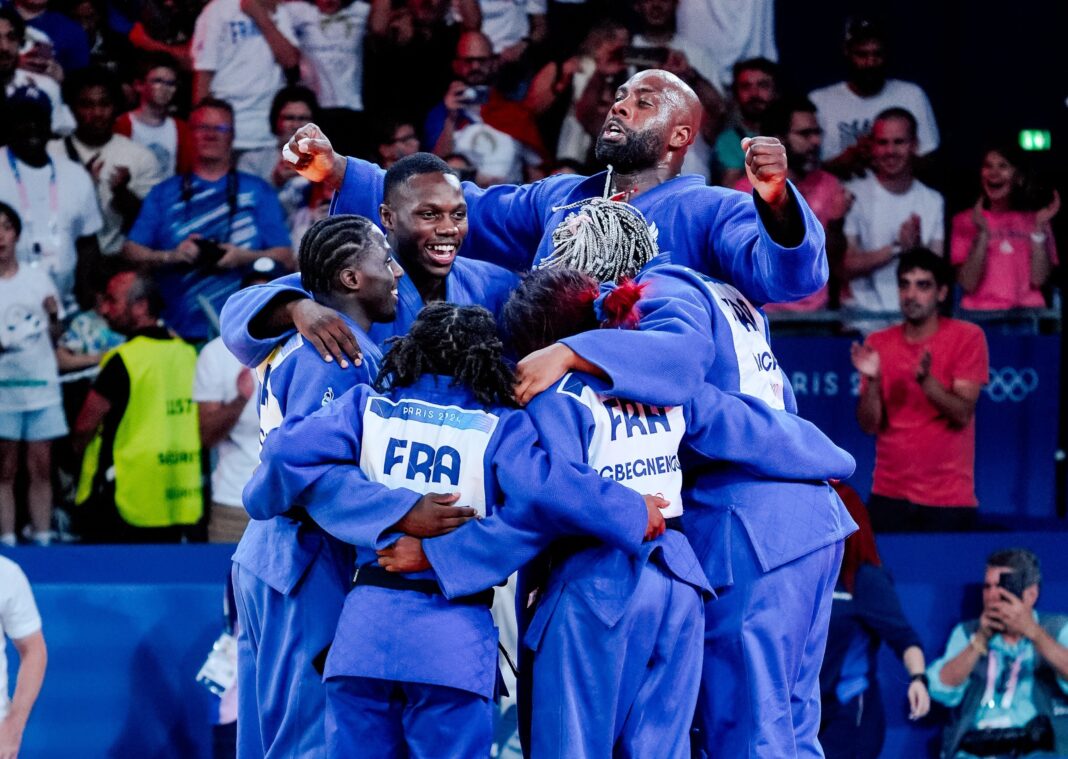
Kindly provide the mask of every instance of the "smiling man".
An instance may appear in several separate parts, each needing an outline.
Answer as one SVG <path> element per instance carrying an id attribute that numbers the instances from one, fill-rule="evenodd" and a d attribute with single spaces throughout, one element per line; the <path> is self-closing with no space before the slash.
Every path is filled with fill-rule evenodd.
<path id="1" fill-rule="evenodd" d="M 857 418 L 863 432 L 876 435 L 876 460 L 869 509 L 875 531 L 966 530 L 975 526 L 977 509 L 974 481 L 975 434 L 974 411 L 980 392 L 988 380 L 989 358 L 983 330 L 973 324 L 939 316 L 938 309 L 947 296 L 952 279 L 946 261 L 929 250 L 915 249 L 903 254 L 897 267 L 899 299 L 905 322 L 870 335 L 865 344 L 852 347 L 852 364 L 862 376 Z"/>
<path id="2" fill-rule="evenodd" d="M 366 189 L 366 195 L 384 198 L 376 210 L 395 256 L 407 275 L 399 281 L 396 317 L 390 322 L 373 324 L 369 335 L 380 346 L 387 338 L 405 334 L 424 305 L 438 300 L 463 305 L 482 305 L 497 316 L 518 280 L 514 274 L 493 264 L 457 257 L 468 233 L 468 208 L 457 175 L 443 160 L 426 152 L 403 157 L 386 172 L 377 174 L 374 183 Z M 330 354 L 340 357 L 346 352 L 338 346 L 349 346 L 348 356 L 358 353 L 354 338 L 332 309 L 308 298 L 308 292 L 300 286 L 298 274 L 268 284 L 239 291 L 229 300 L 222 314 L 223 337 L 231 351 L 248 366 L 260 363 L 280 336 L 296 324 L 326 358 Z M 313 335 L 308 324 L 329 324 L 328 334 Z"/>

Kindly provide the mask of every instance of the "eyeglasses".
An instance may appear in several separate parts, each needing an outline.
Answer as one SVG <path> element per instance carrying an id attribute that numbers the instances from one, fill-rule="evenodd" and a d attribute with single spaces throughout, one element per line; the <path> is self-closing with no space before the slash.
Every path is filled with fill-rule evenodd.
<path id="1" fill-rule="evenodd" d="M 232 126 L 224 125 L 196 124 L 191 127 L 193 131 L 205 134 L 210 133 L 221 135 L 230 135 L 234 131 Z"/>
<path id="2" fill-rule="evenodd" d="M 458 63 L 464 63 L 472 65 L 488 65 L 494 61 L 494 56 L 480 57 L 475 56 L 469 57 L 465 57 L 461 56 L 456 59 Z"/>
<path id="3" fill-rule="evenodd" d="M 148 84 L 153 86 L 172 87 L 177 87 L 177 79 L 148 78 Z"/>
<path id="4" fill-rule="evenodd" d="M 389 144 L 409 143 L 408 142 L 418 141 L 418 136 L 414 133 L 411 134 L 401 135 L 393 139 Z"/>

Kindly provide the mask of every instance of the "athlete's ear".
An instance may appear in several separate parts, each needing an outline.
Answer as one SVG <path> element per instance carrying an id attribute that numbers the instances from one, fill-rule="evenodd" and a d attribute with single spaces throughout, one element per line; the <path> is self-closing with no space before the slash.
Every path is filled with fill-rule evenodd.
<path id="1" fill-rule="evenodd" d="M 361 277 L 359 271 L 351 267 L 345 267 L 340 270 L 338 274 L 338 278 L 341 288 L 351 291 L 358 292 L 361 287 Z"/>
<path id="2" fill-rule="evenodd" d="M 394 210 L 386 203 L 384 202 L 379 205 L 379 212 L 383 227 L 388 231 L 392 232 L 394 229 Z"/>
<path id="3" fill-rule="evenodd" d="M 668 145 L 672 150 L 678 150 L 691 144 L 695 138 L 695 130 L 689 125 L 675 125 L 672 130 Z"/>

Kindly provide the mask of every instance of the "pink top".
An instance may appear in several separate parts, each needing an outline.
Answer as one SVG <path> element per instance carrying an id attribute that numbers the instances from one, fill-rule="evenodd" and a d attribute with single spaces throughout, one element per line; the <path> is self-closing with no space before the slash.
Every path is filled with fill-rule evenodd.
<path id="1" fill-rule="evenodd" d="M 985 270 L 976 290 L 962 297 L 961 308 L 973 310 L 998 310 L 1014 308 L 1044 308 L 1045 301 L 1041 292 L 1030 285 L 1032 243 L 1030 237 L 1035 228 L 1035 213 L 1021 211 L 995 212 L 983 210 L 989 230 Z M 961 266 L 967 259 L 977 233 L 971 208 L 954 215 L 952 222 L 950 254 L 952 264 Z M 1058 261 L 1053 235 L 1048 235 L 1045 243 L 1052 263 L 1056 265 Z"/>
<path id="2" fill-rule="evenodd" d="M 830 212 L 837 196 L 843 189 L 838 179 L 828 172 L 819 169 L 810 173 L 794 185 L 825 229 L 833 219 Z M 828 289 L 826 285 L 818 291 L 798 301 L 786 303 L 767 304 L 763 309 L 768 312 L 811 312 L 826 308 L 829 300 Z M 753 188 L 747 176 L 742 176 L 734 186 L 736 190 L 750 194 Z"/>

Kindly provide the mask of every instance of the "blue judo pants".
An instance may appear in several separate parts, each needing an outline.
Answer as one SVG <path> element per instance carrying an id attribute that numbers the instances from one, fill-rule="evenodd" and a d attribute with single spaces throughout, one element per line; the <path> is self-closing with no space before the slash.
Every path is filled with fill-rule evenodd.
<path id="1" fill-rule="evenodd" d="M 695 756 L 704 759 L 794 759 L 816 759 L 824 756 L 817 737 L 820 724 L 819 674 L 824 654 L 833 596 L 843 552 L 841 540 L 764 574 L 748 537 L 737 518 L 731 520 L 731 555 L 733 584 L 706 605 L 705 650 L 701 692 L 695 720 Z"/>
<path id="2" fill-rule="evenodd" d="M 326 679 L 327 701 L 326 725 L 328 756 L 337 759 L 487 759 L 492 746 L 497 705 L 492 700 L 467 691 L 442 686 L 371 678 L 339 676 Z"/>
<path id="3" fill-rule="evenodd" d="M 533 759 L 626 757 L 668 759 L 687 759 L 690 755 L 689 729 L 699 690 L 703 626 L 702 598 L 695 588 L 672 577 L 651 562 L 645 566 L 622 619 L 609 629 L 575 592 L 564 589 L 534 656 L 530 755 Z"/>
<path id="4" fill-rule="evenodd" d="M 325 546 L 290 596 L 280 593 L 237 564 L 232 569 L 240 629 L 238 640 L 238 759 L 322 759 L 326 756 L 324 718 L 326 699 L 321 676 L 313 667 L 313 660 L 333 639 L 337 622 L 350 581 Z"/>

